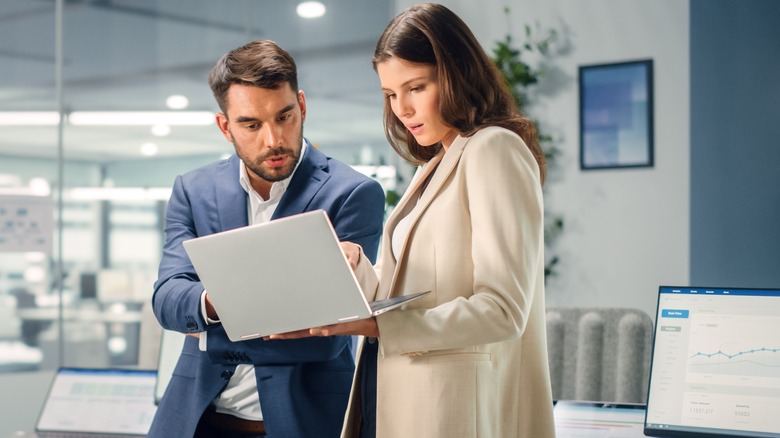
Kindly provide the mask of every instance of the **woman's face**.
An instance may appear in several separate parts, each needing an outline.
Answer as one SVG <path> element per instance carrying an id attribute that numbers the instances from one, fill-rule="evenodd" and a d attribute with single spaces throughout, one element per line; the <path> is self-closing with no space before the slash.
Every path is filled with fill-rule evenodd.
<path id="1" fill-rule="evenodd" d="M 397 58 L 391 58 L 376 65 L 384 96 L 389 102 L 394 114 L 408 129 L 421 146 L 432 146 L 440 141 L 446 150 L 458 134 L 455 128 L 447 125 L 442 118 L 439 109 L 439 90 L 437 85 L 435 68 L 431 65 L 411 63 Z"/>

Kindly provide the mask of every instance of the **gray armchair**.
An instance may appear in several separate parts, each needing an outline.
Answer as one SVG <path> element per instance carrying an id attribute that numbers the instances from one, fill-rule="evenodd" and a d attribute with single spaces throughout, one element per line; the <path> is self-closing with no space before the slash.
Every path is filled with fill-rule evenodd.
<path id="1" fill-rule="evenodd" d="M 647 314 L 637 309 L 623 308 L 548 308 L 546 313 L 547 321 L 548 352 L 553 394 L 554 399 L 644 403 L 646 399 L 653 332 L 653 322 Z"/>

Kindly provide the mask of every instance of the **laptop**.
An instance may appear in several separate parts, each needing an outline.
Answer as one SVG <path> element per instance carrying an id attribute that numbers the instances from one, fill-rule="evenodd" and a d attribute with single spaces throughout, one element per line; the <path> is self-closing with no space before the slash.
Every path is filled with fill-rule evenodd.
<path id="1" fill-rule="evenodd" d="M 652 360 L 644 432 L 648 437 L 780 437 L 780 289 L 758 289 L 713 287 L 661 286 L 659 290 Z"/>
<path id="2" fill-rule="evenodd" d="M 637 403 L 621 403 L 586 401 L 559 400 L 555 402 L 553 413 L 557 438 L 644 438 L 643 428 L 645 415 L 645 405 Z"/>
<path id="3" fill-rule="evenodd" d="M 183 241 L 184 247 L 216 310 L 230 341 L 237 341 L 366 318 L 397 308 L 430 292 L 429 291 L 368 303 L 348 262 L 342 251 L 336 234 L 325 211 L 316 210 L 263 223 Z"/>
<path id="4" fill-rule="evenodd" d="M 146 436 L 156 412 L 153 395 L 156 376 L 156 372 L 152 370 L 69 368 L 59 368 L 55 374 L 36 424 L 36 435 L 43 438 L 66 437 L 87 437 L 91 438 L 110 437 L 114 438 Z"/>

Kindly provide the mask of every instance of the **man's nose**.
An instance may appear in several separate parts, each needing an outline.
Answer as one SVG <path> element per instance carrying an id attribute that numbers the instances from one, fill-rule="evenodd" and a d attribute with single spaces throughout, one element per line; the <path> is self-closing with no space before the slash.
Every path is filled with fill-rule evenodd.
<path id="1" fill-rule="evenodd" d="M 282 132 L 281 127 L 269 124 L 264 127 L 263 138 L 266 147 L 275 147 L 281 145 L 282 141 Z"/>

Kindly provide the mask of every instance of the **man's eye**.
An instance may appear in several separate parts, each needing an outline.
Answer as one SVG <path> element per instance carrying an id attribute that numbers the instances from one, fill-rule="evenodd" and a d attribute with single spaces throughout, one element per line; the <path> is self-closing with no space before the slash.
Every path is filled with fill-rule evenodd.
<path id="1" fill-rule="evenodd" d="M 286 114 L 279 117 L 279 120 L 282 121 L 288 120 L 291 116 L 290 114 Z"/>

